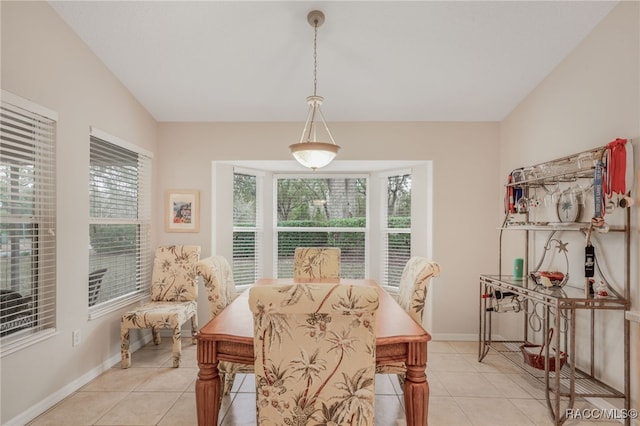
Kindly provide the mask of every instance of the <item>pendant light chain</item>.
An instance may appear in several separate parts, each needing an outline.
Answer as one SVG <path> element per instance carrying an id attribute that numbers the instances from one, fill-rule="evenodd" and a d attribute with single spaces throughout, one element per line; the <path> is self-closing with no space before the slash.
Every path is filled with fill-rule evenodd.
<path id="1" fill-rule="evenodd" d="M 317 96 L 317 40 L 318 26 L 318 22 L 317 18 L 314 22 L 314 52 L 313 56 L 314 62 L 314 80 L 313 85 L 314 89 L 313 92 L 313 96 Z"/>

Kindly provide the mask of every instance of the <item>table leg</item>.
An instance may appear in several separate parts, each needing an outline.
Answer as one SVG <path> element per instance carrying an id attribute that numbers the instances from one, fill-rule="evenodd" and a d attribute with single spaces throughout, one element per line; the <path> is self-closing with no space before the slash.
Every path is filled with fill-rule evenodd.
<path id="1" fill-rule="evenodd" d="M 215 342 L 208 342 L 198 341 L 198 359 L 199 371 L 195 386 L 196 406 L 198 426 L 217 426 L 221 399 L 221 386 L 217 364 L 215 346 Z"/>
<path id="2" fill-rule="evenodd" d="M 406 363 L 407 369 L 404 386 L 404 392 L 406 416 L 406 422 L 407 426 L 426 426 L 428 418 L 429 387 L 425 371 L 426 371 L 427 345 L 426 342 L 421 343 L 409 343 L 408 359 Z"/>

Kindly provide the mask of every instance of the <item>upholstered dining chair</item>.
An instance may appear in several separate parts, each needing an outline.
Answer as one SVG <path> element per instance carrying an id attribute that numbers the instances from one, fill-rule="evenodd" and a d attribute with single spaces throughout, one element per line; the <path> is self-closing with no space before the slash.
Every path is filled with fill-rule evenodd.
<path id="1" fill-rule="evenodd" d="M 432 277 L 438 277 L 440 273 L 440 268 L 438 264 L 423 257 L 412 257 L 406 264 L 403 270 L 399 285 L 399 293 L 397 297 L 398 302 L 402 307 L 415 321 L 421 325 L 423 321 L 425 302 Z M 384 374 L 397 374 L 401 384 L 403 385 L 406 371 L 406 367 L 404 362 L 390 364 L 377 366 L 377 373 Z"/>
<path id="2" fill-rule="evenodd" d="M 238 296 L 233 278 L 232 268 L 224 256 L 211 256 L 198 261 L 196 268 L 197 274 L 203 278 L 204 285 L 207 290 L 207 297 L 209 305 L 210 315 L 210 319 L 215 317 L 229 304 Z M 236 372 L 237 373 L 251 374 L 255 371 L 253 365 L 248 365 L 224 361 L 220 361 L 218 366 L 223 390 L 222 395 L 229 395 L 234 382 Z"/>
<path id="3" fill-rule="evenodd" d="M 341 253 L 340 248 L 328 247 L 299 247 L 295 249 L 294 260 L 294 278 L 299 279 L 327 278 L 332 279 L 340 278 L 340 259 Z"/>
<path id="4" fill-rule="evenodd" d="M 379 297 L 375 288 L 335 284 L 299 284 L 293 285 L 256 286 L 249 289 L 249 305 L 254 317 L 254 339 L 257 411 L 257 424 L 261 426 L 290 424 L 301 425 L 355 425 L 368 426 L 374 424 L 375 378 L 375 320 Z"/>
<path id="5" fill-rule="evenodd" d="M 201 250 L 199 246 L 162 246 L 156 249 L 153 267 L 151 289 L 151 301 L 133 310 L 126 312 L 121 318 L 121 368 L 128 368 L 131 364 L 131 358 L 129 348 L 130 329 L 137 329 L 150 328 L 153 335 L 153 340 L 156 345 L 161 344 L 160 328 L 169 328 L 173 330 L 173 345 L 172 349 L 173 367 L 179 367 L 181 359 L 181 327 L 187 320 L 191 319 L 192 344 L 196 343 L 196 335 L 198 327 L 197 316 L 197 298 L 198 290 L 196 276 L 196 265 L 199 260 Z"/>

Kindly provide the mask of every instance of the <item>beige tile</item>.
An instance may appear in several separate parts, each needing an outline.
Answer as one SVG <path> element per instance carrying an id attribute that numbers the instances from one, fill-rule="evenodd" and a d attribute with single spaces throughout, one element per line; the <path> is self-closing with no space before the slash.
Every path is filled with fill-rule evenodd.
<path id="1" fill-rule="evenodd" d="M 455 349 L 450 345 L 450 342 L 442 341 L 430 341 L 427 346 L 429 354 L 436 353 L 456 353 Z"/>
<path id="2" fill-rule="evenodd" d="M 456 397 L 475 397 L 496 398 L 502 396 L 502 392 L 485 378 L 482 373 L 472 372 L 474 373 L 442 372 L 438 376 L 443 386 L 450 395 Z"/>
<path id="3" fill-rule="evenodd" d="M 163 417 L 158 424 L 160 426 L 192 426 L 197 424 L 197 417 L 196 410 L 195 395 L 193 394 L 183 393 L 175 403 Z"/>
<path id="4" fill-rule="evenodd" d="M 545 388 L 543 383 L 525 373 L 524 374 L 514 375 L 510 376 L 511 380 L 517 384 L 530 395 L 535 399 L 542 400 L 546 398 L 545 393 Z"/>
<path id="5" fill-rule="evenodd" d="M 430 396 L 436 396 L 438 397 L 443 396 L 447 397 L 451 396 L 443 384 L 438 375 L 438 373 L 430 372 L 427 377 L 429 385 Z"/>
<path id="6" fill-rule="evenodd" d="M 132 367 L 124 370 L 117 366 L 108 370 L 77 392 L 34 420 L 29 426 L 66 425 L 196 425 L 195 382 L 197 378 L 196 346 L 191 344 L 189 338 L 183 340 L 183 356 L 181 368 L 171 368 L 171 338 L 165 338 L 160 346 L 151 343 L 134 353 Z M 430 390 L 429 425 L 529 425 L 547 426 L 552 424 L 546 406 L 544 385 L 495 352 L 490 352 L 480 364 L 477 360 L 477 342 L 440 342 L 429 343 L 429 362 L 427 374 Z M 231 395 L 222 399 L 219 419 L 223 425 L 234 426 L 255 425 L 255 375 L 238 374 Z M 405 425 L 403 391 L 395 375 L 376 375 L 376 425 L 384 426 Z M 615 421 L 568 420 L 564 426 L 597 426 L 620 425 Z M 587 401 L 578 398 L 575 408 L 594 408 Z"/>
<path id="7" fill-rule="evenodd" d="M 29 426 L 55 426 L 92 425 L 102 416 L 124 398 L 129 394 L 126 392 L 76 392 L 39 417 L 34 420 Z"/>
<path id="8" fill-rule="evenodd" d="M 187 340 L 183 339 L 181 357 L 180 367 L 186 367 L 197 368 L 197 351 L 196 349 L 197 345 L 192 344 L 190 339 Z M 170 348 L 169 353 L 169 357 L 163 362 L 162 367 L 173 367 L 172 351 Z"/>
<path id="9" fill-rule="evenodd" d="M 231 406 L 228 409 L 225 414 L 221 424 L 223 426 L 255 426 L 256 422 L 256 398 L 255 393 L 237 393 L 233 399 Z"/>
<path id="10" fill-rule="evenodd" d="M 131 367 L 160 367 L 167 364 L 167 362 L 171 362 L 172 356 L 171 348 L 149 348 L 145 346 L 144 348 L 134 352 L 131 355 Z"/>
<path id="11" fill-rule="evenodd" d="M 526 415 L 507 399 L 501 398 L 460 397 L 454 397 L 455 400 L 470 421 L 472 425 L 479 426 L 511 426 L 516 425 L 520 426 L 535 425 L 526 416 Z"/>
<path id="12" fill-rule="evenodd" d="M 486 380 L 492 384 L 501 392 L 501 396 L 511 398 L 523 398 L 527 399 L 533 397 L 515 382 L 512 378 L 516 380 L 519 378 L 518 375 L 510 374 L 480 373 Z"/>
<path id="13" fill-rule="evenodd" d="M 400 381 L 398 380 L 391 380 L 391 383 L 394 389 L 396 394 L 403 398 L 404 390 L 404 383 L 400 383 Z"/>
<path id="14" fill-rule="evenodd" d="M 394 381 L 398 383 L 397 375 L 391 374 L 375 374 L 375 395 L 396 395 L 397 393 L 396 387 L 394 385 Z"/>
<path id="15" fill-rule="evenodd" d="M 460 354 L 454 353 L 437 353 L 429 355 L 427 367 L 428 372 L 466 372 L 473 373 L 477 372 L 476 368 Z"/>
<path id="16" fill-rule="evenodd" d="M 510 402 L 523 412 L 529 420 L 537 426 L 553 426 L 554 424 L 549 415 L 545 402 L 541 400 L 531 399 L 512 399 Z"/>
<path id="17" fill-rule="evenodd" d="M 523 370 L 512 362 L 508 360 L 502 355 L 494 353 L 490 353 L 485 356 L 481 362 L 478 362 L 477 354 L 463 354 L 462 357 L 468 362 L 473 365 L 476 370 L 480 372 L 491 373 L 516 373 L 518 374 L 523 373 Z"/>
<path id="18" fill-rule="evenodd" d="M 220 407 L 218 420 L 220 424 L 220 422 L 225 416 L 229 409 L 232 404 L 233 398 L 237 395 L 233 394 L 232 395 L 228 395 L 221 398 L 221 402 Z M 194 397 L 195 399 L 195 394 Z"/>
<path id="19" fill-rule="evenodd" d="M 181 395 L 179 392 L 132 392 L 119 402 L 96 422 L 95 425 L 108 425 L 117 426 L 126 425 L 130 426 L 139 425 L 156 425 L 176 402 Z"/>
<path id="20" fill-rule="evenodd" d="M 244 381 L 247 374 L 235 374 L 235 377 L 230 392 L 238 392 L 242 385 Z M 255 389 L 252 391 L 255 392 Z"/>
<path id="21" fill-rule="evenodd" d="M 154 374 L 134 389 L 134 391 L 179 392 L 183 392 L 187 390 L 188 386 L 192 384 L 197 376 L 198 370 L 194 368 L 179 367 L 181 368 L 164 367 L 166 368 L 158 368 Z"/>
<path id="22" fill-rule="evenodd" d="M 156 373 L 157 368 L 134 368 L 122 369 L 119 367 L 115 367 L 108 370 L 96 378 L 80 389 L 82 391 L 130 391 L 134 389 Z"/>
<path id="23" fill-rule="evenodd" d="M 376 395 L 375 402 L 375 411 L 374 418 L 376 426 L 402 426 L 406 425 L 406 420 L 404 412 L 404 408 L 397 395 Z"/>
<path id="24" fill-rule="evenodd" d="M 255 376 L 254 374 L 246 374 L 242 383 L 238 389 L 238 392 L 243 393 L 255 393 L 256 391 Z M 234 381 L 234 385 L 235 387 L 235 383 Z"/>
<path id="25" fill-rule="evenodd" d="M 478 341 L 453 341 L 448 343 L 452 346 L 456 353 L 466 354 L 478 354 Z"/>
<path id="26" fill-rule="evenodd" d="M 459 407 L 454 398 L 450 397 L 446 397 L 430 396 L 429 402 L 428 423 L 431 426 L 464 426 L 471 425 L 471 423 L 460 407 Z"/>

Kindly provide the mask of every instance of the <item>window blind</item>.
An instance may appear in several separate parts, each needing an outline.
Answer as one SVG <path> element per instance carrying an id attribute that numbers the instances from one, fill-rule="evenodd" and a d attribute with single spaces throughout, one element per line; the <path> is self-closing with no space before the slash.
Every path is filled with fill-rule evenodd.
<path id="1" fill-rule="evenodd" d="M 249 285 L 254 283 L 258 277 L 260 269 L 262 229 L 262 203 L 257 202 L 259 195 L 259 176 L 235 172 L 234 177 L 233 225 L 233 260 L 232 265 L 235 285 Z"/>
<path id="2" fill-rule="evenodd" d="M 383 281 L 384 285 L 393 286 L 398 286 L 404 268 L 411 255 L 411 174 L 399 174 L 386 177 L 386 185 L 382 185 L 386 191 L 384 211 L 384 240 L 382 261 L 384 266 Z"/>
<path id="3" fill-rule="evenodd" d="M 106 269 L 100 281 L 88 280 L 89 294 L 88 304 L 97 308 L 108 306 L 118 307 L 130 302 L 133 297 L 149 294 L 151 279 L 150 215 L 150 197 L 151 157 L 109 140 L 101 132 L 99 137 L 92 133 L 90 140 L 89 185 L 89 259 L 90 273 Z"/>
<path id="4" fill-rule="evenodd" d="M 277 254 L 274 267 L 278 277 L 293 277 L 294 252 L 296 247 L 337 247 L 341 249 L 341 276 L 345 278 L 364 278 L 368 256 L 367 245 L 367 178 L 363 176 L 338 176 L 326 175 L 312 178 L 281 176 L 276 176 L 275 205 L 274 215 L 277 219 L 275 232 L 277 248 Z"/>
<path id="5" fill-rule="evenodd" d="M 41 333 L 54 331 L 56 316 L 56 158 L 55 140 L 57 115 L 41 107 L 3 91 L 0 116 L 0 285 L 0 338 L 3 356 L 39 338 Z"/>

